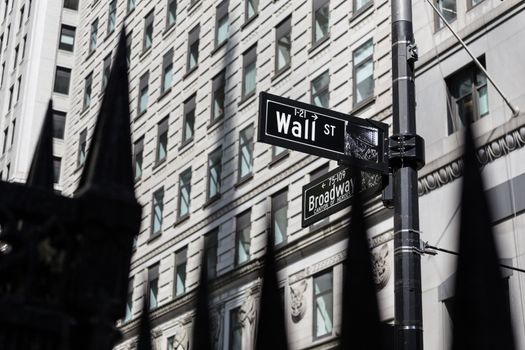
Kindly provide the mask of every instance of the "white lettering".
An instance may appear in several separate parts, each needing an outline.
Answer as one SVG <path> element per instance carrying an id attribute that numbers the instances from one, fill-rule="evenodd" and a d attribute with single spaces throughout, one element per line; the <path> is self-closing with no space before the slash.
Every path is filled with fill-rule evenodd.
<path id="1" fill-rule="evenodd" d="M 281 133 L 287 134 L 289 126 L 291 115 L 282 113 L 282 114 L 278 111 L 276 111 L 277 123 L 278 128 L 278 132 Z"/>
<path id="2" fill-rule="evenodd" d="M 302 126 L 299 122 L 295 121 L 292 124 L 292 135 L 298 138 L 302 137 Z"/>

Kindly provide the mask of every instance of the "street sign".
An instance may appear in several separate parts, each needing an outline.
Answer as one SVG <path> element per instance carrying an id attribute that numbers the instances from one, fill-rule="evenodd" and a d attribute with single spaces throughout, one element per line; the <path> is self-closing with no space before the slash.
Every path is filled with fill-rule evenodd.
<path id="1" fill-rule="evenodd" d="M 380 122 L 350 116 L 334 111 L 266 93 L 261 91 L 260 98 L 258 135 L 258 141 L 331 159 L 347 162 L 352 162 L 356 167 L 383 173 L 388 173 L 388 160 L 386 147 L 388 143 L 388 125 Z"/>
<path id="2" fill-rule="evenodd" d="M 352 198 L 355 194 L 355 175 L 351 173 L 349 168 L 342 166 L 316 179 L 303 187 L 302 194 L 302 227 L 306 227 L 340 210 L 349 206 Z M 361 194 L 365 200 L 370 198 L 380 193 L 382 189 L 382 175 L 365 171 L 361 171 Z"/>

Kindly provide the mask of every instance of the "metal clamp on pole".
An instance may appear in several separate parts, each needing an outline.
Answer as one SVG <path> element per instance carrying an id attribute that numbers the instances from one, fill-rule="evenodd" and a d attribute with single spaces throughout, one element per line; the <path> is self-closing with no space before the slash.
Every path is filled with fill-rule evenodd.
<path id="1" fill-rule="evenodd" d="M 390 154 L 389 160 L 390 162 L 390 166 L 397 167 L 404 165 L 414 165 L 417 170 L 421 169 L 425 164 L 424 140 L 421 136 L 414 134 L 407 134 L 401 135 L 397 134 L 390 137 L 390 142 L 389 146 Z"/>

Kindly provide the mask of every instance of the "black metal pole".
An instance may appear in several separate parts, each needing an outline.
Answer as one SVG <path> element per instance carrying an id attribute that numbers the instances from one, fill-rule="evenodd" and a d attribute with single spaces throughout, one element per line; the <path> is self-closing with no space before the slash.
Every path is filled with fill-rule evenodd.
<path id="1" fill-rule="evenodd" d="M 391 139 L 391 164 L 394 177 L 394 260 L 395 282 L 395 314 L 396 350 L 423 350 L 423 331 L 421 285 L 419 219 L 417 185 L 417 171 L 424 163 L 424 146 L 423 141 L 416 133 L 415 105 L 414 63 L 417 58 L 417 50 L 414 43 L 412 24 L 411 0 L 392 0 L 392 82 L 393 104 L 393 135 Z"/>

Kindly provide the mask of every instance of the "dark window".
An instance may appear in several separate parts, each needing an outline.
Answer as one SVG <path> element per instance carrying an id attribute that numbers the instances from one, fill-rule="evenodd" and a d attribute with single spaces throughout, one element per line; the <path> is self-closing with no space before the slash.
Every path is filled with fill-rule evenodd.
<path id="1" fill-rule="evenodd" d="M 169 28 L 173 26 L 176 22 L 176 18 L 177 4 L 176 0 L 168 0 L 167 6 L 167 10 L 166 27 Z"/>
<path id="2" fill-rule="evenodd" d="M 52 111 L 53 117 L 53 137 L 59 139 L 64 139 L 65 125 L 66 117 L 66 113 L 64 112 L 54 110 Z"/>
<path id="3" fill-rule="evenodd" d="M 70 26 L 66 25 L 62 25 L 61 28 L 60 41 L 59 45 L 59 49 L 72 52 L 74 48 L 75 36 L 75 31 L 76 31 L 75 27 Z"/>
<path id="4" fill-rule="evenodd" d="M 12 85 L 9 89 L 9 93 L 8 106 L 8 110 L 10 110 L 12 106 L 13 97 L 14 93 L 14 85 Z"/>
<path id="5" fill-rule="evenodd" d="M 230 310 L 230 316 L 229 314 L 230 319 L 229 342 L 229 350 L 243 350 L 242 337 L 243 326 L 242 325 L 243 321 L 240 307 Z"/>
<path id="6" fill-rule="evenodd" d="M 252 175 L 253 167 L 253 143 L 254 129 L 252 124 L 244 129 L 239 133 L 239 143 L 238 166 L 238 177 L 240 181 Z"/>
<path id="7" fill-rule="evenodd" d="M 448 23 L 450 23 L 455 20 L 457 16 L 456 7 L 456 0 L 434 0 L 434 3 L 439 12 L 440 12 Z M 434 17 L 434 22 L 436 30 L 443 28 L 444 24 L 440 17 L 436 13 Z"/>
<path id="8" fill-rule="evenodd" d="M 139 180 L 142 176 L 143 166 L 143 159 L 144 141 L 144 137 L 139 138 L 134 144 L 133 150 L 134 154 L 133 156 L 134 170 L 134 177 L 135 181 Z"/>
<path id="9" fill-rule="evenodd" d="M 207 276 L 209 280 L 213 279 L 217 276 L 218 244 L 218 229 L 216 229 L 205 235 L 204 240 L 205 256 L 205 260 L 207 272 Z"/>
<path id="10" fill-rule="evenodd" d="M 90 73 L 85 79 L 85 84 L 83 102 L 83 108 L 85 109 L 89 107 L 91 102 L 92 88 L 92 73 Z"/>
<path id="11" fill-rule="evenodd" d="M 188 37 L 188 47 L 187 68 L 187 72 L 188 72 L 196 68 L 198 64 L 199 48 L 199 40 L 200 26 L 198 25 L 189 32 Z"/>
<path id="12" fill-rule="evenodd" d="M 19 29 L 18 27 L 19 31 L 22 27 L 24 15 L 25 10 L 25 6 L 23 6 L 20 8 L 19 15 Z"/>
<path id="13" fill-rule="evenodd" d="M 291 15 L 282 22 L 276 27 L 276 37 L 275 60 L 275 70 L 276 74 L 284 70 L 290 66 L 291 62 Z"/>
<path id="14" fill-rule="evenodd" d="M 250 260 L 251 233 L 251 209 L 241 214 L 236 217 L 236 226 L 235 249 L 235 266 Z"/>
<path id="15" fill-rule="evenodd" d="M 57 157 L 53 157 L 53 177 L 54 181 L 53 182 L 54 184 L 58 184 L 60 180 L 61 162 L 61 158 Z"/>
<path id="16" fill-rule="evenodd" d="M 107 30 L 108 34 L 114 31 L 116 24 L 117 0 L 112 0 L 109 2 L 108 17 Z"/>
<path id="17" fill-rule="evenodd" d="M 98 26 L 98 17 L 91 25 L 90 40 L 89 51 L 91 52 L 95 50 L 97 46 Z"/>
<path id="18" fill-rule="evenodd" d="M 87 129 L 83 129 L 79 136 L 79 146 L 77 162 L 78 166 L 80 166 L 84 164 L 86 158 L 87 140 Z"/>
<path id="19" fill-rule="evenodd" d="M 153 32 L 154 12 L 152 11 L 145 17 L 144 24 L 144 28 L 143 47 L 143 51 L 145 51 L 149 49 L 152 45 L 153 36 Z"/>
<path id="20" fill-rule="evenodd" d="M 163 202 L 164 194 L 164 190 L 161 186 L 161 188 L 157 190 L 153 193 L 152 200 L 152 209 L 151 232 L 151 236 L 155 236 L 160 234 L 162 229 L 163 213 L 163 208 L 164 204 Z"/>
<path id="21" fill-rule="evenodd" d="M 196 100 L 196 95 L 192 95 L 189 99 L 184 102 L 184 115 L 183 119 L 182 142 L 183 145 L 189 143 L 193 139 L 194 131 L 195 116 Z"/>
<path id="22" fill-rule="evenodd" d="M 187 256 L 187 248 L 185 247 L 175 253 L 175 283 L 174 290 L 175 296 L 179 296 L 185 293 L 186 272 Z"/>
<path id="23" fill-rule="evenodd" d="M 258 8 L 259 0 L 245 0 L 245 22 L 247 22 L 253 18 L 258 14 Z"/>
<path id="24" fill-rule="evenodd" d="M 288 205 L 287 198 L 287 194 L 288 190 L 284 189 L 271 197 L 271 230 L 274 236 L 274 244 L 278 245 L 286 242 L 287 238 L 287 228 L 288 224 L 287 211 Z"/>
<path id="25" fill-rule="evenodd" d="M 170 49 L 163 57 L 162 75 L 161 86 L 161 94 L 171 89 L 173 78 L 173 49 Z"/>
<path id="26" fill-rule="evenodd" d="M 18 61 L 19 45 L 17 45 L 14 50 L 14 55 L 13 66 L 13 70 L 15 70 L 17 66 Z"/>
<path id="27" fill-rule="evenodd" d="M 312 35 L 312 44 L 315 45 L 323 40 L 328 37 L 329 33 L 329 0 L 313 0 Z"/>
<path id="28" fill-rule="evenodd" d="M 224 0 L 217 6 L 216 11 L 215 35 L 215 47 L 219 46 L 226 42 L 228 38 L 229 19 L 228 12 L 229 0 Z"/>
<path id="29" fill-rule="evenodd" d="M 369 4 L 373 4 L 371 0 L 354 0 L 353 3 L 353 12 L 354 14 L 361 10 L 366 8 Z"/>
<path id="30" fill-rule="evenodd" d="M 188 216 L 190 213 L 191 191 L 191 168 L 181 173 L 179 177 L 179 191 L 178 206 L 178 210 L 177 217 L 180 218 Z"/>
<path id="31" fill-rule="evenodd" d="M 3 141 L 2 154 L 6 152 L 8 137 L 9 132 L 9 128 L 8 126 L 5 130 L 4 128 L 3 137 Z"/>
<path id="32" fill-rule="evenodd" d="M 313 324 L 313 332 L 314 340 L 332 334 L 333 324 L 333 273 L 331 268 L 329 271 L 314 276 L 313 281 L 313 297 L 314 301 Z"/>
<path id="33" fill-rule="evenodd" d="M 130 278 L 128 284 L 128 290 L 126 300 L 126 307 L 125 311 L 124 322 L 131 320 L 132 316 L 133 295 L 133 286 L 134 278 Z"/>
<path id="34" fill-rule="evenodd" d="M 457 131 L 464 127 L 469 121 L 475 121 L 487 115 L 489 111 L 488 104 L 487 83 L 487 79 L 484 73 L 473 63 L 472 63 L 445 79 L 448 92 L 448 130 L 449 134 Z M 485 66 L 485 59 L 481 56 L 480 61 Z"/>
<path id="35" fill-rule="evenodd" d="M 245 98 L 251 94 L 255 93 L 256 85 L 256 61 L 257 55 L 256 51 L 257 47 L 253 46 L 243 54 L 243 65 L 242 88 L 242 98 Z"/>
<path id="36" fill-rule="evenodd" d="M 69 93 L 69 89 L 71 74 L 71 69 L 63 67 L 57 66 L 56 69 L 54 87 L 54 92 L 65 94 L 67 95 Z"/>
<path id="37" fill-rule="evenodd" d="M 11 143 L 11 147 L 13 144 L 15 139 L 16 125 L 16 120 L 15 118 L 12 122 L 12 128 Z"/>
<path id="38" fill-rule="evenodd" d="M 149 78 L 149 72 L 148 72 L 141 76 L 139 84 L 139 89 L 138 110 L 138 115 L 142 114 L 143 113 L 147 110 L 148 104 L 148 100 Z"/>
<path id="39" fill-rule="evenodd" d="M 102 91 L 104 91 L 107 85 L 111 71 L 111 54 L 110 54 L 104 58 L 103 65 L 102 78 L 101 87 Z"/>
<path id="40" fill-rule="evenodd" d="M 28 0 L 28 8 L 27 17 L 29 20 L 30 16 L 32 3 L 32 0 Z"/>
<path id="41" fill-rule="evenodd" d="M 358 104 L 368 98 L 373 96 L 374 88 L 374 83 L 373 72 L 374 68 L 373 61 L 373 41 L 369 40 L 353 52 L 353 80 L 354 84 L 353 88 L 354 92 L 354 105 Z"/>
<path id="42" fill-rule="evenodd" d="M 329 71 L 325 71 L 311 82 L 311 100 L 314 105 L 326 108 L 330 107 L 329 106 L 329 84 L 330 80 Z"/>
<path id="43" fill-rule="evenodd" d="M 131 56 L 132 38 L 132 31 L 131 31 L 127 34 L 126 39 L 126 55 L 128 67 L 129 67 L 131 60 L 130 62 Z"/>
<path id="44" fill-rule="evenodd" d="M 169 120 L 167 116 L 157 124 L 157 137 L 156 160 L 156 164 L 158 164 L 166 159 L 167 153 L 168 134 Z"/>
<path id="45" fill-rule="evenodd" d="M 225 72 L 224 70 L 213 78 L 212 85 L 212 106 L 211 121 L 212 123 L 216 121 L 221 119 L 224 115 L 225 97 Z"/>
<path id="46" fill-rule="evenodd" d="M 22 60 L 24 58 L 25 54 L 25 50 L 27 42 L 27 34 L 23 37 L 22 44 L 22 49 L 20 59 Z"/>
<path id="47" fill-rule="evenodd" d="M 21 87 L 22 76 L 19 76 L 17 79 L 17 87 L 16 102 L 18 102 L 20 97 L 20 93 Z"/>
<path id="48" fill-rule="evenodd" d="M 222 148 L 218 148 L 218 149 L 211 153 L 208 158 L 208 175 L 207 194 L 207 198 L 210 199 L 214 198 L 220 195 L 221 180 L 222 168 Z"/>
<path id="49" fill-rule="evenodd" d="M 159 267 L 160 263 L 156 263 L 156 264 L 148 268 L 148 279 L 147 292 L 148 290 L 147 296 L 148 306 L 149 310 L 154 310 L 158 305 L 158 298 L 159 276 Z"/>
<path id="50" fill-rule="evenodd" d="M 64 8 L 66 8 L 74 10 L 78 10 L 78 6 L 79 0 L 64 0 Z"/>
<path id="51" fill-rule="evenodd" d="M 136 0 L 127 0 L 127 12 L 131 12 L 135 7 L 135 4 Z"/>

